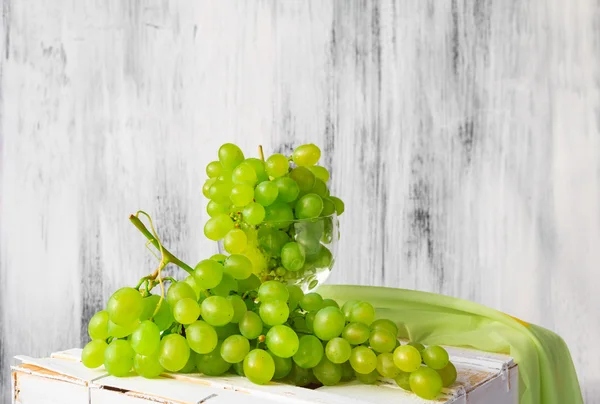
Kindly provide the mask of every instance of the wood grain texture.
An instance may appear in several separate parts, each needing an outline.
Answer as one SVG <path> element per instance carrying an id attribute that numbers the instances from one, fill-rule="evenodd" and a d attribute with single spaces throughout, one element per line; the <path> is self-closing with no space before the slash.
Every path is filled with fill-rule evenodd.
<path id="1" fill-rule="evenodd" d="M 262 143 L 268 152 L 287 151 L 300 142 L 315 142 L 324 149 L 324 164 L 332 170 L 333 192 L 346 200 L 338 262 L 330 282 L 394 286 L 437 292 L 477 301 L 557 331 L 569 343 L 588 404 L 598 400 L 600 319 L 599 265 L 600 223 L 600 5 L 595 0 L 499 1 L 272 1 L 63 0 L 4 0 L 1 39 L 0 213 L 1 391 L 7 391 L 9 359 L 18 352 L 36 356 L 83 343 L 86 321 L 117 286 L 133 283 L 156 265 L 136 230 L 127 222 L 127 215 L 140 207 L 153 214 L 165 243 L 189 263 L 215 251 L 217 246 L 202 237 L 202 224 L 207 218 L 201 191 L 206 163 L 215 159 L 218 146 L 225 141 L 237 142 L 250 155 Z"/>

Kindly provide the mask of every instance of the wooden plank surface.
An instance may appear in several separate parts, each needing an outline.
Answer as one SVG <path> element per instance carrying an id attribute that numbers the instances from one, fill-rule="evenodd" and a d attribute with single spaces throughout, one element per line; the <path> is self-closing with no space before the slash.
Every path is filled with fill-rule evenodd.
<path id="1" fill-rule="evenodd" d="M 0 285 L 1 363 L 4 370 L 14 354 L 41 355 L 80 344 L 85 340 L 85 322 L 117 286 L 133 283 L 155 265 L 140 236 L 127 221 L 127 215 L 141 207 L 154 215 L 164 241 L 189 263 L 213 253 L 217 247 L 203 238 L 202 225 L 207 217 L 201 192 L 206 162 L 215 159 L 217 147 L 225 141 L 237 142 L 251 155 L 261 143 L 268 152 L 289 151 L 294 143 L 313 142 L 324 148 L 324 164 L 332 170 L 333 192 L 346 200 L 347 212 L 341 221 L 342 241 L 332 282 L 396 286 L 437 292 L 474 300 L 547 327 L 561 334 L 570 346 L 588 403 L 600 398 L 599 338 L 600 184 L 600 5 L 594 0 L 391 1 L 275 1 L 60 0 L 3 0 L 0 42 L 1 95 L 0 120 Z M 0 392 L 8 391 L 8 372 L 0 372 Z"/>

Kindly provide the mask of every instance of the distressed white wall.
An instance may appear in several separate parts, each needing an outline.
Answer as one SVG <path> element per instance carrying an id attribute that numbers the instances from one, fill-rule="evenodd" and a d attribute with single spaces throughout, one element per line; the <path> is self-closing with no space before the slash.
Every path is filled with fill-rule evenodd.
<path id="1" fill-rule="evenodd" d="M 59 0 L 3 0 L 1 47 L 0 206 L 1 391 L 7 392 L 9 359 L 16 353 L 38 355 L 80 344 L 85 337 L 85 322 L 117 286 L 133 283 L 156 266 L 140 235 L 129 223 L 126 216 L 140 207 L 153 214 L 166 244 L 190 263 L 215 252 L 216 246 L 202 237 L 202 226 L 207 217 L 201 192 L 205 164 L 214 159 L 219 144 L 233 140 L 251 155 L 261 143 L 267 152 L 289 150 L 293 145 L 309 141 L 321 145 L 333 180 L 333 190 L 346 200 L 347 212 L 342 219 L 342 240 L 333 282 L 395 286 L 437 292 L 474 300 L 547 327 L 561 334 L 570 346 L 588 404 L 600 397 L 600 272 L 600 4 L 595 0 L 355 1 Z"/>

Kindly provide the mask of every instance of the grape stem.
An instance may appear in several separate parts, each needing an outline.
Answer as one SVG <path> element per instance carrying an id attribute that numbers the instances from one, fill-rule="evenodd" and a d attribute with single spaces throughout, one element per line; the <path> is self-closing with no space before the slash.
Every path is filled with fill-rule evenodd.
<path id="1" fill-rule="evenodd" d="M 138 217 L 132 214 L 129 219 L 138 230 L 159 250 L 161 247 L 159 243 Z M 172 263 L 178 266 L 190 274 L 195 270 L 175 256 L 170 252 L 162 245 L 162 251 L 166 263 Z M 158 268 L 153 274 L 146 278 L 151 280 L 155 279 L 158 275 Z"/>
<path id="2" fill-rule="evenodd" d="M 264 162 L 265 161 L 264 156 L 263 148 L 262 145 L 260 145 L 258 146 L 260 159 Z"/>

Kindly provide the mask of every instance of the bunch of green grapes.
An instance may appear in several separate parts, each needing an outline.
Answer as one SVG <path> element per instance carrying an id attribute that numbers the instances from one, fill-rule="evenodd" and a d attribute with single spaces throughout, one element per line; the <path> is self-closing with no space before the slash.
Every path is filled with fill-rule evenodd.
<path id="1" fill-rule="evenodd" d="M 331 195 L 328 187 L 329 173 L 326 168 L 316 165 L 321 155 L 320 149 L 312 143 L 298 146 L 290 157 L 275 153 L 266 159 L 246 158 L 238 146 L 228 143 L 221 146 L 218 152 L 219 159 L 208 164 L 206 170 L 208 178 L 203 187 L 203 195 L 208 198 L 207 211 L 211 218 L 205 224 L 204 233 L 210 240 L 221 241 L 222 249 L 238 260 L 252 263 L 251 271 L 263 281 L 278 280 L 312 289 L 318 285 L 318 273 L 330 270 L 333 264 L 333 257 L 330 247 L 335 234 L 334 215 L 341 215 L 345 208 L 341 199 Z"/>
<path id="2" fill-rule="evenodd" d="M 227 262 L 232 258 L 219 254 L 198 263 L 191 274 L 182 281 L 171 280 L 164 299 L 147 288 L 122 287 L 111 296 L 105 309 L 95 314 L 89 322 L 88 331 L 91 339 L 82 352 L 82 362 L 86 367 L 95 368 L 103 365 L 109 374 L 122 377 L 134 372 L 143 377 L 154 378 L 165 372 L 198 372 L 212 377 L 232 372 L 246 377 L 254 383 L 265 384 L 275 379 L 304 387 L 309 384 L 335 385 L 355 378 L 365 383 L 375 383 L 379 377 L 395 379 L 398 385 L 424 398 L 436 398 L 443 386 L 450 386 L 456 379 L 456 371 L 444 349 L 438 346 L 425 347 L 419 344 L 400 345 L 397 340 L 398 328 L 394 322 L 384 319 L 375 320 L 375 310 L 369 302 L 348 301 L 341 308 L 335 300 L 325 299 L 317 293 L 304 293 L 300 287 L 273 280 L 261 282 L 259 278 L 237 264 L 232 268 Z"/>

